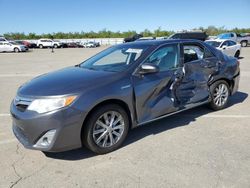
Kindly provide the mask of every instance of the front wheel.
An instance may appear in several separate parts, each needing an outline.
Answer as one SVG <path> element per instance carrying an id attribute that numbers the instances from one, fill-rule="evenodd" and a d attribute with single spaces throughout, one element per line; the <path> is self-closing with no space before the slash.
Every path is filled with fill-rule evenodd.
<path id="1" fill-rule="evenodd" d="M 210 86 L 210 91 L 212 100 L 211 101 L 209 105 L 214 110 L 220 110 L 226 107 L 229 97 L 230 92 L 229 90 L 229 86 L 227 82 L 223 80 L 219 80 L 221 81 L 217 81 Z"/>
<path id="2" fill-rule="evenodd" d="M 14 48 L 14 52 L 18 53 L 20 50 L 18 48 Z"/>
<path id="3" fill-rule="evenodd" d="M 241 43 L 241 47 L 247 47 L 248 42 L 246 41 L 242 41 Z"/>
<path id="4" fill-rule="evenodd" d="M 233 57 L 239 58 L 240 54 L 240 53 L 239 49 L 235 54 L 235 56 Z"/>
<path id="5" fill-rule="evenodd" d="M 129 120 L 128 115 L 124 109 L 118 105 L 114 104 L 102 106 L 93 112 L 88 119 L 84 127 L 82 139 L 84 145 L 92 151 L 98 154 L 103 154 L 114 151 L 119 148 L 125 139 L 127 135 L 129 128 Z"/>

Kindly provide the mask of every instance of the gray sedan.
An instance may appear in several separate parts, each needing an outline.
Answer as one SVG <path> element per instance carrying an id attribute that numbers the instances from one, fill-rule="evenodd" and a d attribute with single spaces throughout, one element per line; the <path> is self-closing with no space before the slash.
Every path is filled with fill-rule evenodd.
<path id="1" fill-rule="evenodd" d="M 21 143 L 27 148 L 50 152 L 64 151 L 85 146 L 97 154 L 102 154 L 113 151 L 121 146 L 130 129 L 200 105 L 209 104 L 212 109 L 219 110 L 226 107 L 230 96 L 237 92 L 240 74 L 238 59 L 229 57 L 212 47 L 199 41 L 193 40 L 149 40 L 123 44 L 110 47 L 80 64 L 40 76 L 24 84 L 18 89 L 17 94 L 11 105 L 10 109 L 13 119 L 13 132 Z"/>

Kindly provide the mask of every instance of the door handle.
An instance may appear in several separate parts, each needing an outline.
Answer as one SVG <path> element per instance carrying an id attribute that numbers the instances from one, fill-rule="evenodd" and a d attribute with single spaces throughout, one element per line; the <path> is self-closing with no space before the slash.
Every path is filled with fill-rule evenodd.
<path id="1" fill-rule="evenodd" d="M 184 73 L 181 71 L 176 71 L 174 74 L 176 79 L 178 79 L 178 80 L 182 78 L 183 78 Z"/>

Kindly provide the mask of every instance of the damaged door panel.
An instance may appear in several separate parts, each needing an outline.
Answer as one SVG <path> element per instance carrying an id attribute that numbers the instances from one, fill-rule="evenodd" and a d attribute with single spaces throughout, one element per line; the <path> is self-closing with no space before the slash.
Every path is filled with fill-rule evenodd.
<path id="1" fill-rule="evenodd" d="M 190 104 L 193 104 L 202 102 L 207 101 L 210 95 L 209 89 L 208 82 L 217 71 L 218 67 L 216 59 L 213 55 L 208 53 L 205 48 L 200 45 L 195 43 L 189 44 L 190 43 L 185 43 L 182 48 L 182 52 L 184 56 L 184 66 L 183 64 L 184 75 L 182 79 L 179 83 L 179 85 L 176 90 L 176 95 L 181 107 L 186 107 Z"/>
<path id="2" fill-rule="evenodd" d="M 175 89 L 175 85 L 182 76 L 181 71 L 179 53 L 179 45 L 175 44 L 164 46 L 155 51 L 144 63 L 151 63 L 156 65 L 160 68 L 158 73 L 149 74 L 137 75 L 132 78 L 133 80 L 134 89 L 136 104 L 136 109 L 137 113 L 138 123 L 144 122 L 153 118 L 155 118 L 171 112 L 177 111 L 179 107 L 176 102 Z"/>

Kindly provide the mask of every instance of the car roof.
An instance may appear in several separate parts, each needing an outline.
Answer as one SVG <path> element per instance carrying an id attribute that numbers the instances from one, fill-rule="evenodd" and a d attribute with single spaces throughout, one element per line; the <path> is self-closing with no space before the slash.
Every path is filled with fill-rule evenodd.
<path id="1" fill-rule="evenodd" d="M 125 43 L 122 44 L 125 45 L 134 45 L 132 44 L 136 45 L 155 46 L 166 44 L 178 43 L 185 42 L 196 42 L 201 43 L 201 41 L 200 40 L 190 39 L 160 39 L 158 40 L 144 40 Z"/>
<path id="2" fill-rule="evenodd" d="M 212 41 L 221 42 L 228 41 L 232 41 L 234 40 L 226 39 L 212 39 L 210 40 L 205 40 L 208 41 Z"/>

